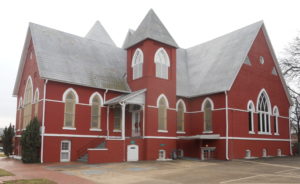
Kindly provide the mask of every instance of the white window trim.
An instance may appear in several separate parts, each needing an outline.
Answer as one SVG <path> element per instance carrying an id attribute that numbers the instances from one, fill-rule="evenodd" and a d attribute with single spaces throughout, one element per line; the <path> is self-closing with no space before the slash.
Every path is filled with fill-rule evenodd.
<path id="1" fill-rule="evenodd" d="M 76 130 L 76 128 L 74 127 L 64 127 L 61 129 L 66 130 Z"/>
<path id="2" fill-rule="evenodd" d="M 184 131 L 178 131 L 175 133 L 180 134 L 186 134 L 186 132 Z"/>
<path id="3" fill-rule="evenodd" d="M 159 102 L 161 98 L 165 98 L 167 107 L 168 110 L 169 106 L 169 103 L 167 98 L 165 94 L 160 94 L 157 99 L 156 105 L 157 109 L 159 106 Z"/>
<path id="4" fill-rule="evenodd" d="M 212 99 L 208 97 L 206 97 L 203 101 L 201 107 L 201 111 L 204 112 L 204 108 L 206 101 L 209 101 L 211 103 L 212 109 L 211 109 L 213 112 L 214 108 L 214 104 Z"/>
<path id="5" fill-rule="evenodd" d="M 114 129 L 113 132 L 122 132 L 122 130 L 118 129 Z"/>
<path id="6" fill-rule="evenodd" d="M 139 48 L 137 48 L 134 53 L 133 57 L 132 58 L 132 65 L 131 63 L 132 71 L 132 79 L 135 80 L 143 77 L 143 70 L 144 56 L 143 51 Z M 137 55 L 137 54 L 141 54 L 142 59 L 136 63 L 135 63 Z M 136 73 L 140 74 L 139 73 L 140 72 L 140 73 L 142 75 L 138 76 L 137 74 L 134 74 L 134 68 L 137 67 L 137 71 L 138 71 L 139 71 L 139 72 Z M 142 71 L 140 71 L 139 70 L 138 66 L 141 65 L 142 65 L 141 70 Z"/>
<path id="7" fill-rule="evenodd" d="M 66 100 L 67 94 L 71 91 L 74 93 L 75 97 L 75 104 L 78 104 L 79 102 L 79 98 L 77 93 L 73 88 L 69 88 L 66 90 L 65 91 L 63 95 L 62 100 L 64 103 Z"/>
<path id="8" fill-rule="evenodd" d="M 60 162 L 70 162 L 71 160 L 71 153 L 72 155 L 71 150 L 72 150 L 71 147 L 72 149 L 71 145 L 71 141 L 69 140 L 62 140 L 60 143 Z M 68 160 L 62 160 L 61 156 L 62 150 L 62 144 L 63 142 L 67 142 L 69 145 L 69 151 Z"/>
<path id="9" fill-rule="evenodd" d="M 93 131 L 101 132 L 103 130 L 99 128 L 91 128 L 88 130 Z"/>
<path id="10" fill-rule="evenodd" d="M 267 92 L 263 87 L 259 93 L 257 97 L 257 102 L 256 100 L 257 104 L 256 105 L 257 113 L 260 114 L 260 131 L 257 133 L 260 134 L 271 135 L 271 121 L 270 116 L 271 118 L 271 111 L 272 107 L 271 105 L 271 101 Z M 268 108 L 268 112 L 260 111 L 259 110 L 259 100 L 260 96 L 264 93 L 267 101 Z M 264 131 L 262 131 L 262 119 L 261 117 L 264 116 L 268 116 L 269 131 Z M 266 130 L 266 127 L 267 123 L 265 120 L 265 130 Z"/>
<path id="11" fill-rule="evenodd" d="M 248 113 L 251 112 L 251 128 L 253 129 L 249 130 L 249 134 L 255 134 L 254 129 L 254 116 L 255 108 L 254 104 L 252 100 L 249 100 L 247 105 L 247 109 Z M 252 108 L 251 109 L 249 108 L 250 104 Z"/>
<path id="12" fill-rule="evenodd" d="M 179 99 L 176 104 L 176 113 L 178 113 L 178 108 L 180 103 L 184 104 L 183 105 L 183 107 L 184 113 L 183 111 L 183 116 L 185 116 L 186 111 L 186 107 L 185 102 L 181 99 Z M 177 133 L 182 134 L 183 134 L 183 131 L 185 135 L 185 117 L 182 118 L 184 118 L 183 125 L 183 130 L 177 130 Z M 177 123 L 177 120 L 176 121 Z"/>
<path id="13" fill-rule="evenodd" d="M 89 105 L 92 105 L 93 99 L 95 96 L 98 96 L 100 100 L 100 105 L 102 108 L 103 104 L 103 99 L 100 93 L 96 92 L 95 92 L 90 96 L 89 101 Z"/>
<path id="14" fill-rule="evenodd" d="M 276 126 L 275 124 L 276 128 L 276 132 L 274 132 L 274 135 L 279 135 L 279 123 L 278 125 L 279 120 L 279 116 L 280 116 L 278 107 L 275 105 L 273 108 L 273 114 L 276 119 Z"/>
<path id="15" fill-rule="evenodd" d="M 170 62 L 170 58 L 168 54 L 165 49 L 161 47 L 161 48 L 158 49 L 155 54 L 154 58 L 154 62 L 156 66 L 155 69 L 155 76 L 158 78 L 163 79 L 167 79 L 165 80 L 169 79 L 169 74 Z M 166 76 L 163 75 L 163 71 L 161 71 L 161 76 L 158 76 L 157 73 L 157 65 L 160 64 L 162 66 L 166 66 Z M 159 53 L 160 53 L 162 52 L 165 57 L 165 62 L 167 63 L 162 63 L 161 61 L 157 59 Z"/>
<path id="16" fill-rule="evenodd" d="M 158 130 L 159 133 L 168 133 L 168 130 Z"/>

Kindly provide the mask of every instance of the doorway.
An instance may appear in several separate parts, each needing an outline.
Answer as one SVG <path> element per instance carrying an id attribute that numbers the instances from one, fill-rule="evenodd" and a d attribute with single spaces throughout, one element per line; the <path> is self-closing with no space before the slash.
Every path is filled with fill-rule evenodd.
<path id="1" fill-rule="evenodd" d="M 70 161 L 71 149 L 71 141 L 67 140 L 63 140 L 61 143 L 61 148 L 60 161 L 63 162 L 68 162 Z"/>

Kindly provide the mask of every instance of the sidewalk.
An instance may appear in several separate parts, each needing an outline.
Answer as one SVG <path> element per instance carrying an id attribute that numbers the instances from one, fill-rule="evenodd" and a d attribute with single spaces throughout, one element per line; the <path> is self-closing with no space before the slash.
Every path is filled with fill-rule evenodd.
<path id="1" fill-rule="evenodd" d="M 49 170 L 44 167 L 49 166 L 49 164 L 24 164 L 20 161 L 9 158 L 0 158 L 0 168 L 8 171 L 14 174 L 16 176 L 8 176 L 0 177 L 0 182 L 11 180 L 26 179 L 43 178 L 51 180 L 57 183 L 58 184 L 94 184 L 94 183 L 88 180 L 72 175 L 68 175 L 60 172 Z"/>

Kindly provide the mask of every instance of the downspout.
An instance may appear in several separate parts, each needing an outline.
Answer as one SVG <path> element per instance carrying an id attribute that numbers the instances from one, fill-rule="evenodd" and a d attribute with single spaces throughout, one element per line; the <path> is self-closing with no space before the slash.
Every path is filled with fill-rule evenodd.
<path id="1" fill-rule="evenodd" d="M 228 111 L 228 95 L 226 90 L 225 93 L 225 102 L 226 108 L 225 106 L 226 114 L 226 160 L 229 160 L 229 156 L 228 152 L 229 154 L 228 139 L 229 126 Z"/>
<path id="2" fill-rule="evenodd" d="M 122 102 L 118 103 L 121 105 L 122 111 L 122 122 L 121 120 L 122 124 L 121 126 L 122 128 L 122 139 L 120 140 L 123 140 L 123 148 L 124 152 L 123 156 L 124 154 L 123 160 L 125 163 L 126 153 L 126 145 L 125 141 L 126 143 L 126 138 L 125 138 L 126 136 L 125 131 L 126 133 L 125 128 L 125 111 L 126 103 Z"/>
<path id="3" fill-rule="evenodd" d="M 290 116 L 291 118 L 290 114 L 291 116 L 291 105 L 289 108 L 289 122 L 288 120 L 289 126 L 289 136 L 290 142 L 289 140 L 290 144 L 290 155 L 293 155 L 292 148 L 291 132 L 291 121 Z"/>
<path id="4" fill-rule="evenodd" d="M 47 78 L 44 83 L 44 87 L 43 91 L 44 89 L 43 94 L 44 92 L 43 97 L 43 110 L 42 121 L 41 136 L 41 154 L 40 152 L 41 156 L 41 163 L 43 163 L 44 146 L 44 141 L 45 125 L 45 105 L 46 101 L 45 103 L 46 99 L 46 87 L 48 80 Z"/>

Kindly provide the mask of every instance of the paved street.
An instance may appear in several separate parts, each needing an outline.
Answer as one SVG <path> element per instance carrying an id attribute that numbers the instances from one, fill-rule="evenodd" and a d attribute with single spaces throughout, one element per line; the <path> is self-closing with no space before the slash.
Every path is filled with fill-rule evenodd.
<path id="1" fill-rule="evenodd" d="M 272 158 L 253 160 L 214 161 L 182 160 L 162 162 L 153 161 L 103 164 L 95 164 L 91 165 L 77 162 L 69 163 L 41 164 L 23 164 L 19 161 L 4 158 L 0 159 L 0 167 L 15 174 L 17 176 L 0 177 L 0 181 L 15 179 L 46 178 L 54 181 L 58 183 L 83 184 L 95 183 L 110 184 L 136 184 L 140 183 L 147 184 L 157 184 L 210 183 L 232 184 L 237 183 L 300 183 L 300 157 L 284 157 L 280 158 Z"/>

